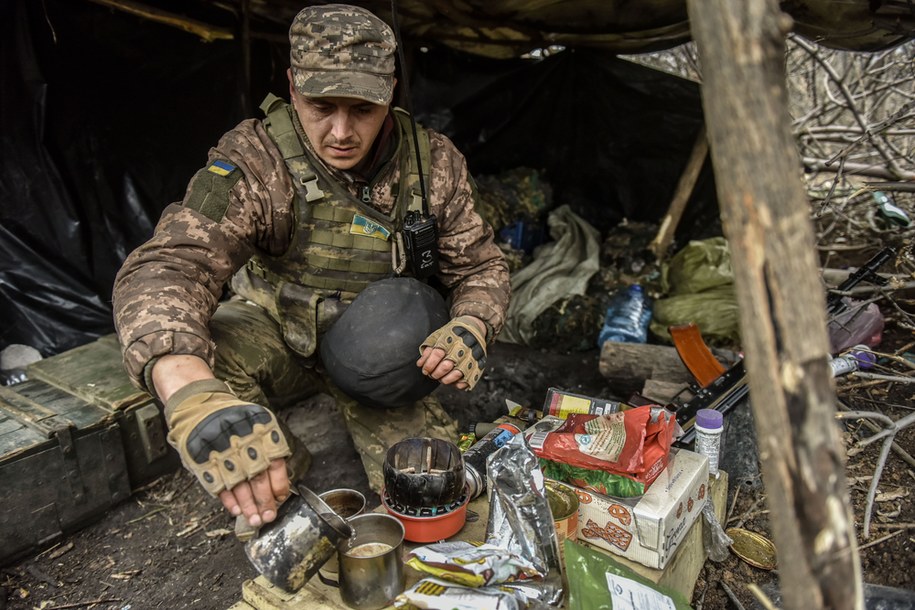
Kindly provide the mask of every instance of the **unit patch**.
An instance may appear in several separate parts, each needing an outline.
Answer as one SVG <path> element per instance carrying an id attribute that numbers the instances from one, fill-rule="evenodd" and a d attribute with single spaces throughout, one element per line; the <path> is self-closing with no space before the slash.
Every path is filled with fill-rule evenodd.
<path id="1" fill-rule="evenodd" d="M 235 166 L 225 161 L 217 160 L 208 166 L 207 171 L 222 176 L 227 176 L 237 169 Z"/>
<path id="2" fill-rule="evenodd" d="M 184 201 L 185 206 L 198 212 L 216 222 L 221 222 L 225 215 L 229 204 L 229 193 L 244 175 L 235 165 L 223 160 L 216 160 L 199 170 L 192 179 Z"/>
<path id="3" fill-rule="evenodd" d="M 390 231 L 377 223 L 359 214 L 355 214 L 350 229 L 350 234 L 360 235 L 382 240 L 388 240 L 390 236 Z"/>

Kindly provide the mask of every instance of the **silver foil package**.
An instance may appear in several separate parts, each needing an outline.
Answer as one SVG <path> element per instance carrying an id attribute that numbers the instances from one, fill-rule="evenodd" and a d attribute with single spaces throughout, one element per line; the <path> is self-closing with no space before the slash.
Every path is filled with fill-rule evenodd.
<path id="1" fill-rule="evenodd" d="M 539 580 L 529 580 L 522 583 L 506 583 L 501 587 L 515 589 L 520 596 L 530 599 L 535 595 L 537 600 L 552 605 L 559 605 L 563 598 L 562 567 L 554 521 L 548 502 L 544 480 L 538 460 L 521 435 L 517 435 L 487 459 L 487 471 L 490 507 L 490 515 L 487 525 L 486 542 L 508 550 L 530 561 L 541 576 Z"/>

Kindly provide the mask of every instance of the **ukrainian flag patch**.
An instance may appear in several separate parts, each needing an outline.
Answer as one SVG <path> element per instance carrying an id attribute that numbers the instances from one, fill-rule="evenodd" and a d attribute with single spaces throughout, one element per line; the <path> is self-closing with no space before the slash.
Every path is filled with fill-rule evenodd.
<path id="1" fill-rule="evenodd" d="M 227 176 L 237 169 L 235 166 L 225 161 L 220 160 L 216 160 L 208 166 L 207 171 L 222 176 Z"/>
<path id="2" fill-rule="evenodd" d="M 377 239 L 388 240 L 390 236 L 390 231 L 377 223 L 359 214 L 355 214 L 349 231 L 351 234 L 360 235 Z"/>

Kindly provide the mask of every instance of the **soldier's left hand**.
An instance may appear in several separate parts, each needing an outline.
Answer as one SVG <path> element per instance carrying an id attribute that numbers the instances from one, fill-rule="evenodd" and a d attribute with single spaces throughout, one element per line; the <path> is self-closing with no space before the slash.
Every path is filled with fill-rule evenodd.
<path id="1" fill-rule="evenodd" d="M 459 316 L 431 334 L 425 339 L 420 347 L 421 355 L 416 365 L 421 367 L 424 374 L 446 385 L 454 384 L 456 388 L 469 390 L 473 388 L 482 376 L 486 359 L 485 324 L 478 318 L 471 316 Z"/>

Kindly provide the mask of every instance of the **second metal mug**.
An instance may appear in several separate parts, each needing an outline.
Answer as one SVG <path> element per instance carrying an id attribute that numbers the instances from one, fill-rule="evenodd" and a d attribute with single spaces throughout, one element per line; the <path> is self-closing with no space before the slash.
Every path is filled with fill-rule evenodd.
<path id="1" fill-rule="evenodd" d="M 362 493 L 353 489 L 341 488 L 320 493 L 319 497 L 340 517 L 347 521 L 353 517 L 363 513 L 366 505 L 366 498 Z M 336 551 L 331 557 L 320 569 L 319 574 L 324 577 L 335 577 L 338 572 L 338 561 Z"/>
<path id="2" fill-rule="evenodd" d="M 358 610 L 377 610 L 387 606 L 405 589 L 405 577 L 403 563 L 404 528 L 398 519 L 384 513 L 372 513 L 355 516 L 348 521 L 355 533 L 347 540 L 343 540 L 338 544 L 339 578 L 337 582 L 321 577 L 323 583 L 339 587 L 341 599 L 348 607 Z"/>

